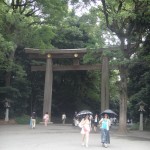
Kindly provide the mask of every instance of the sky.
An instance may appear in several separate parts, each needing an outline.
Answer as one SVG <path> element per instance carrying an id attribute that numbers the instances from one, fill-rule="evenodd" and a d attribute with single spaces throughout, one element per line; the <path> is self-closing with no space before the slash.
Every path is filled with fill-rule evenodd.
<path id="1" fill-rule="evenodd" d="M 80 4 L 72 6 L 69 1 L 69 9 L 71 9 L 75 8 L 76 12 L 76 15 L 81 16 L 85 13 L 88 13 L 91 7 L 98 7 L 100 4 L 101 3 L 100 0 L 97 0 L 96 3 L 91 2 L 89 5 L 85 5 L 83 1 L 82 3 L 82 0 L 80 0 Z"/>

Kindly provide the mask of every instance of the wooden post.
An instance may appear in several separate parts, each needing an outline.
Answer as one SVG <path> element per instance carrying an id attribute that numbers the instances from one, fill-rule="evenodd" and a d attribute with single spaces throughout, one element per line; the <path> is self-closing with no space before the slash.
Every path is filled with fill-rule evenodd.
<path id="1" fill-rule="evenodd" d="M 52 89 L 53 83 L 52 85 L 53 81 L 53 77 L 52 64 L 52 59 L 50 54 L 48 54 L 47 57 L 46 67 L 45 80 L 44 96 L 44 102 L 43 109 L 43 113 L 44 115 L 47 111 L 50 117 L 51 120 L 51 112 L 52 96 Z"/>
<path id="2" fill-rule="evenodd" d="M 101 112 L 104 111 L 104 110 L 109 108 L 109 64 L 108 57 L 104 56 L 103 55 L 102 62 L 102 68 L 101 72 L 102 70 L 101 79 Z"/>

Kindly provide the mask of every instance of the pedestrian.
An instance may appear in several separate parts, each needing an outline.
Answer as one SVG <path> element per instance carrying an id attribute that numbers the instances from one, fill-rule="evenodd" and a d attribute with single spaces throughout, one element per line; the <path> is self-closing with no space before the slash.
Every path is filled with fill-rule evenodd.
<path id="1" fill-rule="evenodd" d="M 100 129 L 101 127 L 101 140 L 102 146 L 107 147 L 108 147 L 108 144 L 110 144 L 110 140 L 109 129 L 111 124 L 110 119 L 109 119 L 107 114 L 104 114 L 104 118 L 102 118 L 99 122 L 100 126 L 101 125 Z"/>
<path id="2" fill-rule="evenodd" d="M 49 116 L 48 112 L 46 112 L 43 117 L 45 127 L 46 125 L 47 127 L 49 120 Z"/>
<path id="3" fill-rule="evenodd" d="M 83 118 L 79 124 L 79 127 L 81 127 L 82 140 L 82 144 L 84 147 L 84 144 L 87 148 L 88 147 L 89 139 L 89 135 L 91 126 L 91 122 L 90 122 L 88 114 L 87 116 L 86 114 L 85 118 Z"/>
<path id="4" fill-rule="evenodd" d="M 73 120 L 73 124 L 74 126 L 78 126 L 79 122 L 78 115 L 77 117 L 77 112 L 75 112 Z"/>
<path id="5" fill-rule="evenodd" d="M 62 115 L 62 123 L 65 124 L 66 118 L 66 114 L 64 112 Z"/>
<path id="6" fill-rule="evenodd" d="M 98 115 L 96 114 L 94 118 L 94 131 L 96 132 L 97 131 L 98 119 Z"/>
<path id="7" fill-rule="evenodd" d="M 35 129 L 36 123 L 36 113 L 37 112 L 33 111 L 31 117 L 31 125 L 32 129 Z"/>
<path id="8" fill-rule="evenodd" d="M 115 116 L 113 119 L 113 124 L 116 125 L 117 123 L 117 118 Z"/>

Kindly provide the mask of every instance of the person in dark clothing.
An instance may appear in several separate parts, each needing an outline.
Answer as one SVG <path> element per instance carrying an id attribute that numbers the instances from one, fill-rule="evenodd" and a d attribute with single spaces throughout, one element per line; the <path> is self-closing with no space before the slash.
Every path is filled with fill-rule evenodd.
<path id="1" fill-rule="evenodd" d="M 32 129 L 35 129 L 36 123 L 36 113 L 37 112 L 33 111 L 31 117 L 31 125 Z"/>

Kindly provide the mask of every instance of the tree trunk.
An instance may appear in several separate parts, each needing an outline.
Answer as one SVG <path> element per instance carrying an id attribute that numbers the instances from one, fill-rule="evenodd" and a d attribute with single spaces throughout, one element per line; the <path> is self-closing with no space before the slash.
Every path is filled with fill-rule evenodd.
<path id="1" fill-rule="evenodd" d="M 125 65 L 121 65 L 119 68 L 120 74 L 120 79 L 121 77 L 120 84 L 120 88 L 119 86 L 120 92 L 120 109 L 119 124 L 119 130 L 118 130 L 120 134 L 126 134 L 127 132 L 127 122 L 126 124 L 127 120 L 127 98 L 128 100 L 127 95 L 127 67 Z"/>
<path id="2" fill-rule="evenodd" d="M 6 72 L 5 77 L 5 85 L 6 87 L 10 86 L 11 82 L 11 72 Z"/>
<path id="3" fill-rule="evenodd" d="M 9 72 L 6 72 L 5 77 L 5 86 L 10 86 L 11 84 L 11 76 L 12 72 L 11 71 L 7 71 Z M 10 60 L 14 60 L 14 56 L 15 52 L 14 50 L 10 55 L 9 58 Z"/>

